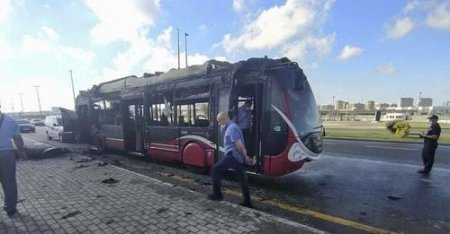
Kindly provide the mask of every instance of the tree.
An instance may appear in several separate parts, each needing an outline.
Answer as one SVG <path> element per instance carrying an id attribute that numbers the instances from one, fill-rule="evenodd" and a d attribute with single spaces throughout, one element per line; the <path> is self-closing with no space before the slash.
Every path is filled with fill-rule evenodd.
<path id="1" fill-rule="evenodd" d="M 401 138 L 402 138 L 406 137 L 409 133 L 410 126 L 409 123 L 403 120 L 395 120 L 387 123 L 386 124 L 386 129 L 397 136 Z"/>

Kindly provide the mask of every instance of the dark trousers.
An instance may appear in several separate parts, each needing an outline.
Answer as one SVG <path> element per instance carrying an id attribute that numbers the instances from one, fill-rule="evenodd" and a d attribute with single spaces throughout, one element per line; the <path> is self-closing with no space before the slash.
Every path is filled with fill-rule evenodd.
<path id="1" fill-rule="evenodd" d="M 422 158 L 424 166 L 424 171 L 426 172 L 430 172 L 433 166 L 435 153 L 437 147 L 435 147 L 429 144 L 425 143 L 422 152 Z"/>
<path id="2" fill-rule="evenodd" d="M 243 164 L 239 162 L 231 155 L 226 155 L 217 162 L 212 169 L 212 175 L 213 189 L 215 194 L 222 197 L 221 186 L 221 174 L 229 169 L 234 169 L 237 178 L 241 185 L 242 194 L 245 202 L 250 202 L 250 194 L 248 184 L 247 176 L 244 170 Z"/>
<path id="3" fill-rule="evenodd" d="M 8 212 L 16 210 L 17 200 L 17 193 L 16 170 L 16 158 L 15 151 L 0 151 L 0 180 L 2 187 L 4 195 L 4 210 Z"/>

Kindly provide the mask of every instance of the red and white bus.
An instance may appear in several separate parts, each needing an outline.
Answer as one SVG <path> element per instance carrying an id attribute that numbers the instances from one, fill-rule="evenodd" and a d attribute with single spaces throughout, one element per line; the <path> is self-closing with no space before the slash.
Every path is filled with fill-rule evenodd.
<path id="1" fill-rule="evenodd" d="M 314 96 L 303 70 L 295 63 L 286 58 L 277 59 L 263 58 L 252 58 L 245 61 L 234 63 L 211 60 L 201 65 L 192 66 L 179 70 L 173 69 L 165 73 L 145 74 L 141 77 L 130 76 L 95 85 L 91 89 L 81 92 L 77 99 L 77 113 L 81 124 L 80 131 L 77 135 L 79 139 L 89 139 L 101 148 L 131 152 L 159 159 L 181 162 L 191 167 L 209 169 L 222 155 L 222 136 L 215 118 L 219 112 L 227 111 L 232 119 L 238 114 L 238 108 L 247 100 L 252 100 L 251 139 L 247 144 L 249 155 L 254 157 L 255 165 L 246 167 L 248 171 L 273 177 L 284 175 L 298 170 L 306 162 L 319 157 L 323 146 L 323 129 Z"/>

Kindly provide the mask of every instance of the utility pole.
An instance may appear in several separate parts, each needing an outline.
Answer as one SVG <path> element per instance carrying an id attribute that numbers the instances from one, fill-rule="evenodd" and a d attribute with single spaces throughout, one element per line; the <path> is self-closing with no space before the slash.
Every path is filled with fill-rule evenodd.
<path id="1" fill-rule="evenodd" d="M 72 74 L 72 70 L 70 70 L 70 74 L 72 87 L 73 94 L 74 106 L 74 110 L 76 110 L 76 103 L 75 92 L 73 78 Z"/>
<path id="2" fill-rule="evenodd" d="M 421 103 L 421 98 L 422 92 L 419 92 L 419 97 L 417 105 L 417 114 L 420 115 L 420 109 L 419 111 Z"/>
<path id="3" fill-rule="evenodd" d="M 187 36 L 189 36 L 189 34 L 185 32 L 185 54 L 186 68 L 188 67 L 188 59 L 187 44 Z"/>
<path id="4" fill-rule="evenodd" d="M 24 112 L 23 99 L 23 94 L 21 93 L 19 93 L 20 101 L 21 109 L 20 114 L 21 112 L 21 116 Z"/>
<path id="5" fill-rule="evenodd" d="M 36 89 L 37 98 L 38 102 L 40 117 L 43 117 L 41 108 L 41 104 L 40 99 L 39 92 L 38 88 L 41 86 L 36 85 L 32 86 Z"/>
<path id="6" fill-rule="evenodd" d="M 335 115 L 334 117 L 335 113 L 335 108 L 336 110 L 335 103 L 335 96 L 333 96 L 332 111 L 332 119 L 334 122 L 335 119 Z"/>
<path id="7" fill-rule="evenodd" d="M 179 41 L 179 30 L 177 27 L 177 49 L 178 65 L 178 71 L 180 68 L 180 56 Z"/>

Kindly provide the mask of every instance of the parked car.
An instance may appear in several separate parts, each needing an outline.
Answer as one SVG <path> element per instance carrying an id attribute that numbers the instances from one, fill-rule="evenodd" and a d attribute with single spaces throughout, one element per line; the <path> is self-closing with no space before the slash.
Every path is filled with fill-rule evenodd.
<path id="1" fill-rule="evenodd" d="M 21 133 L 31 132 L 34 133 L 35 131 L 35 127 L 30 121 L 22 119 L 18 120 L 17 119 L 17 123 L 19 127 Z"/>
<path id="2" fill-rule="evenodd" d="M 45 126 L 45 124 L 43 120 L 38 119 L 34 119 L 30 122 L 35 126 Z"/>
<path id="3" fill-rule="evenodd" d="M 54 138 L 57 139 L 61 139 L 63 128 L 62 117 L 57 115 L 50 115 L 52 116 L 47 116 L 44 121 L 46 129 L 46 135 L 48 140 L 50 140 Z"/>

